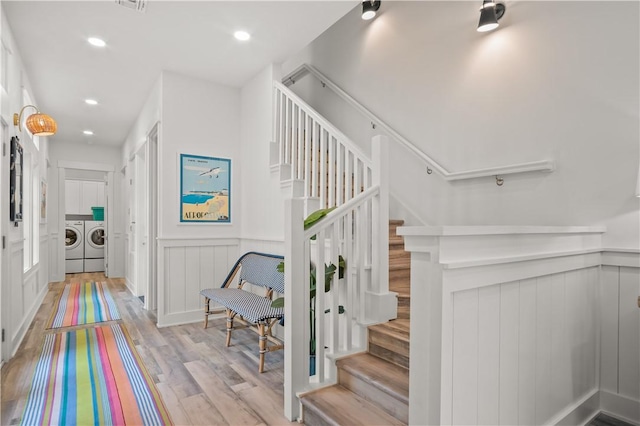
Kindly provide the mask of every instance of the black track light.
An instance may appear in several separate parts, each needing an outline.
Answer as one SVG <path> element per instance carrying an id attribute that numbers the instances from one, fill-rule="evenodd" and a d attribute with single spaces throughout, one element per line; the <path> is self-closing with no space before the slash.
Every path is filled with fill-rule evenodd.
<path id="1" fill-rule="evenodd" d="M 506 10 L 505 4 L 501 3 L 497 3 L 492 0 L 484 0 L 480 13 L 481 13 L 479 23 L 477 30 L 479 32 L 485 32 L 493 30 L 499 26 L 498 20 L 502 18 Z"/>
<path id="2" fill-rule="evenodd" d="M 374 18 L 381 5 L 381 1 L 377 0 L 366 0 L 362 2 L 362 20 L 370 20 Z"/>

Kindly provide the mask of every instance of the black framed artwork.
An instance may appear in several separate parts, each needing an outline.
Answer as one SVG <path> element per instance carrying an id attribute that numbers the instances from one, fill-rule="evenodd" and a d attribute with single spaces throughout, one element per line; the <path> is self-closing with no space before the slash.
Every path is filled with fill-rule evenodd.
<path id="1" fill-rule="evenodd" d="M 23 149 L 19 142 L 18 136 L 11 137 L 10 166 L 10 221 L 15 222 L 20 222 L 23 218 Z"/>

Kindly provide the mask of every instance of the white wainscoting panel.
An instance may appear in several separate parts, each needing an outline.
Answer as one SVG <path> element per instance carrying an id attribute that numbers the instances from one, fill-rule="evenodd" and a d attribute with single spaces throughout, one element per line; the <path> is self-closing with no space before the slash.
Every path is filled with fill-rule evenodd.
<path id="1" fill-rule="evenodd" d="M 49 235 L 41 235 L 40 240 L 40 244 L 39 248 L 40 252 L 39 260 L 38 275 L 38 282 L 37 291 L 39 292 L 48 285 L 49 281 L 49 258 L 50 254 L 49 245 Z"/>
<path id="2" fill-rule="evenodd" d="M 597 389 L 597 293 L 598 267 L 583 269 L 453 293 L 453 376 L 452 419 L 454 424 L 546 424 L 565 409 Z"/>
<path id="3" fill-rule="evenodd" d="M 19 347 L 31 323 L 47 292 L 47 286 L 39 286 L 40 265 L 33 268 L 25 275 L 23 264 L 23 245 L 22 241 L 15 241 L 10 244 L 9 285 L 9 294 L 5 296 L 10 298 L 10 315 L 8 327 L 11 351 L 11 356 L 13 356 Z"/>
<path id="4" fill-rule="evenodd" d="M 640 253 L 616 252 L 611 251 L 602 261 L 607 263 L 602 266 L 599 289 L 600 307 L 601 348 L 600 353 L 600 373 L 601 403 L 602 409 L 640 425 L 640 309 L 637 304 L 640 293 L 640 270 L 639 266 Z"/>
<path id="5" fill-rule="evenodd" d="M 51 282 L 64 281 L 65 272 L 60 270 L 60 265 L 64 265 L 64 261 L 60 261 L 61 256 L 64 256 L 64 247 L 60 243 L 60 236 L 58 232 L 51 232 L 49 235 L 50 242 L 49 245 L 49 276 L 48 281 Z"/>
<path id="6" fill-rule="evenodd" d="M 239 256 L 239 239 L 159 239 L 159 249 L 158 292 L 159 296 L 158 315 L 158 326 L 166 326 L 203 320 L 203 307 L 204 300 L 199 293 L 202 289 L 220 286 Z"/>
<path id="7" fill-rule="evenodd" d="M 640 400 L 640 311 L 637 300 L 640 295 L 640 280 L 637 268 L 620 267 L 619 274 L 619 395 L 636 400 Z"/>
<path id="8" fill-rule="evenodd" d="M 605 228 L 591 227 L 400 227 L 397 232 L 405 238 L 405 249 L 412 252 L 411 278 L 412 306 L 411 325 L 410 424 L 527 424 L 584 423 L 596 412 L 599 402 L 600 319 L 598 286 L 602 261 L 601 236 Z M 442 288 L 442 296 L 435 299 L 424 297 L 438 288 Z M 429 362 L 429 368 L 413 367 L 416 358 Z M 420 383 L 434 383 L 428 393 Z M 421 309 L 429 304 L 430 310 Z M 441 353 L 440 359 L 432 354 Z"/>
<path id="9" fill-rule="evenodd" d="M 9 274 L 10 286 L 10 318 L 9 320 L 12 340 L 15 340 L 21 323 L 24 317 L 23 282 L 23 245 L 21 241 L 19 242 L 12 242 L 10 246 L 10 260 L 9 264 L 10 268 Z M 15 350 L 15 345 L 11 347 Z"/>

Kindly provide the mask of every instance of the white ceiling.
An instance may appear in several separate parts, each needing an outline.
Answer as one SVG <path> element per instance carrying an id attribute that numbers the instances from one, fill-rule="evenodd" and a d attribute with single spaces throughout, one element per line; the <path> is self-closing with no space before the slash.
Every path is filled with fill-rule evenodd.
<path id="1" fill-rule="evenodd" d="M 15 39 L 40 110 L 54 117 L 58 124 L 58 133 L 50 138 L 54 141 L 89 143 L 117 146 L 122 145 L 162 69 L 239 88 L 271 62 L 279 62 L 296 53 L 360 2 L 351 0 L 333 1 L 173 1 L 148 0 L 144 14 L 117 4 L 111 0 L 58 1 L 2 1 L 2 5 Z M 239 28 L 253 34 L 249 42 L 239 42 L 232 35 Z M 88 44 L 87 37 L 100 37 L 107 42 L 106 48 L 98 49 Z M 87 97 L 99 100 L 99 106 L 89 106 L 83 102 Z M 84 129 L 95 131 L 93 136 L 82 135 Z"/>

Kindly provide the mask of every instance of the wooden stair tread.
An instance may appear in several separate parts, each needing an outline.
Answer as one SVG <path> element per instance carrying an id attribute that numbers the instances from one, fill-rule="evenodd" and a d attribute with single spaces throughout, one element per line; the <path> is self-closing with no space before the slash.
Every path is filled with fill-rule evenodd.
<path id="1" fill-rule="evenodd" d="M 409 341 L 410 327 L 410 321 L 405 319 L 395 319 L 385 323 L 369 326 L 369 330 L 372 330 L 376 332 L 386 334 L 390 336 L 394 337 L 400 340 L 408 342 Z"/>
<path id="2" fill-rule="evenodd" d="M 404 424 L 381 409 L 350 391 L 339 385 L 336 385 L 318 390 L 305 395 L 301 399 L 303 406 L 307 409 L 313 410 L 315 415 L 320 418 L 329 425 L 404 425 Z"/>
<path id="3" fill-rule="evenodd" d="M 367 353 L 363 353 L 338 360 L 337 364 L 339 368 L 344 370 L 355 376 L 380 389 L 385 393 L 407 404 L 409 403 L 409 371 L 403 368 L 377 357 Z"/>

